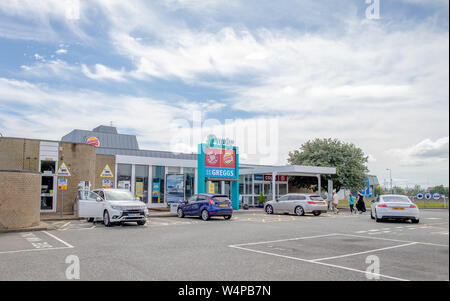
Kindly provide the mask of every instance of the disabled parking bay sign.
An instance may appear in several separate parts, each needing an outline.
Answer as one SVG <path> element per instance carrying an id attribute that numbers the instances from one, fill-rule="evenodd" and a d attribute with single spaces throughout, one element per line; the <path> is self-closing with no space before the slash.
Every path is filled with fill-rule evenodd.
<path id="1" fill-rule="evenodd" d="M 105 178 L 109 178 L 114 177 L 114 176 L 109 165 L 107 163 L 103 170 L 100 176 L 100 177 Z"/>
<path id="2" fill-rule="evenodd" d="M 59 168 L 56 174 L 56 176 L 61 177 L 70 177 L 71 175 L 71 174 L 65 163 L 63 162 Z"/>
<path id="3" fill-rule="evenodd" d="M 67 190 L 68 185 L 68 181 L 67 178 L 58 178 L 58 183 L 57 187 L 58 185 L 58 190 Z"/>

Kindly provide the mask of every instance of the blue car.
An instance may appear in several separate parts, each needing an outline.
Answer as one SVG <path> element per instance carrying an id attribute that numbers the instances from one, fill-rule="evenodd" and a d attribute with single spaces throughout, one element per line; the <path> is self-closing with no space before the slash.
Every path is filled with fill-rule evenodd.
<path id="1" fill-rule="evenodd" d="M 189 199 L 179 205 L 177 211 L 178 217 L 182 218 L 185 216 L 197 216 L 201 217 L 205 221 L 214 216 L 223 216 L 227 220 L 231 219 L 233 213 L 232 204 L 228 196 L 219 194 L 198 194 L 193 196 Z"/>

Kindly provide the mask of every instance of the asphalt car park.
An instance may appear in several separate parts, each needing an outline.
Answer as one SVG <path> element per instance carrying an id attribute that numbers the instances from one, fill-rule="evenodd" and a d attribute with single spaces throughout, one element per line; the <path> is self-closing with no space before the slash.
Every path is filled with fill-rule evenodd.
<path id="1" fill-rule="evenodd" d="M 449 261 L 448 210 L 422 210 L 420 223 L 389 221 L 378 223 L 370 219 L 370 213 L 355 216 L 345 212 L 335 215 L 328 213 L 316 216 L 269 215 L 261 212 L 236 212 L 230 221 L 219 217 L 204 221 L 197 217 L 150 217 L 144 227 L 133 223 L 108 228 L 100 223 L 93 224 L 83 220 L 53 222 L 59 229 L 51 231 L 0 234 L 0 280 L 66 280 L 67 256 L 74 255 L 80 259 L 80 280 L 291 280 L 449 280 Z M 369 272 L 374 258 L 379 259 L 379 272 Z"/>

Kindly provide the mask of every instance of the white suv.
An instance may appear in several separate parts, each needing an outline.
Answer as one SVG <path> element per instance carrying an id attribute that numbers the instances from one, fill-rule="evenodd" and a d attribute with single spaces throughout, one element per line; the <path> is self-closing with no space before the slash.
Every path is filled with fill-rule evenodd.
<path id="1" fill-rule="evenodd" d="M 79 193 L 78 208 L 78 216 L 86 218 L 90 221 L 97 220 L 103 220 L 104 225 L 108 227 L 116 223 L 133 222 L 137 222 L 138 225 L 145 225 L 148 214 L 148 210 L 145 203 L 141 202 L 139 198 L 134 198 L 130 191 L 122 189 L 98 189 L 83 195 L 82 191 Z"/>

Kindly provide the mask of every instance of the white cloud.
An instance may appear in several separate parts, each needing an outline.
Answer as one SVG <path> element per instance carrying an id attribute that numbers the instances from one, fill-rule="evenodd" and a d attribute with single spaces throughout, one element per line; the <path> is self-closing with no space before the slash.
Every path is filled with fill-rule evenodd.
<path id="1" fill-rule="evenodd" d="M 56 52 L 54 53 L 59 54 L 67 54 L 68 50 L 67 52 L 67 49 L 61 49 L 63 48 L 56 50 Z"/>
<path id="2" fill-rule="evenodd" d="M 434 163 L 440 163 L 448 161 L 449 155 L 449 137 L 444 137 L 433 141 L 430 139 L 426 139 L 422 141 L 415 145 L 405 148 L 392 149 L 387 152 L 392 153 L 393 157 L 394 156 L 398 158 L 402 164 L 409 165 L 420 165 Z"/>
<path id="3" fill-rule="evenodd" d="M 125 78 L 126 72 L 123 70 L 118 71 L 107 67 L 101 64 L 96 64 L 95 67 L 95 71 L 91 72 L 89 68 L 85 65 L 83 63 L 82 67 L 82 71 L 84 75 L 92 79 L 97 80 L 106 80 L 121 81 L 125 81 L 126 79 Z"/>

